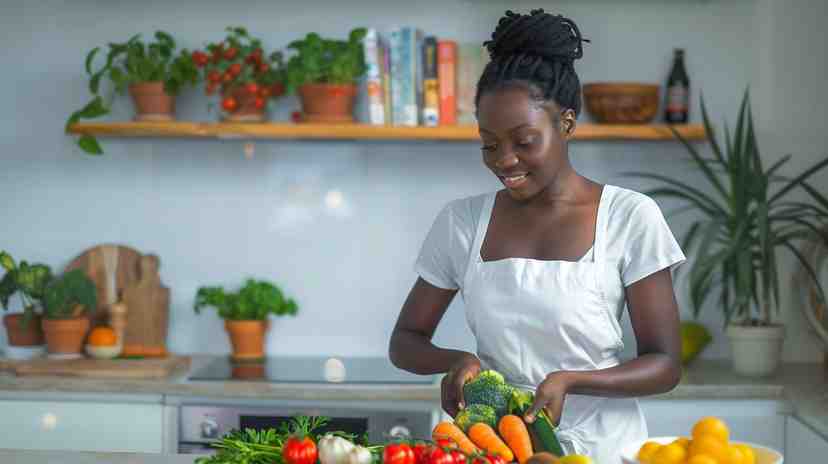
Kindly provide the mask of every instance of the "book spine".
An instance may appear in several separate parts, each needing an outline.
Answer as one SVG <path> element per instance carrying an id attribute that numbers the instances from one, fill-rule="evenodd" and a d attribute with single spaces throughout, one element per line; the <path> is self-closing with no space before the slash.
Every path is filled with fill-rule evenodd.
<path id="1" fill-rule="evenodd" d="M 383 89 L 384 111 L 384 120 L 386 125 L 392 125 L 392 120 L 391 86 L 391 72 L 390 68 L 391 64 L 390 55 L 390 46 L 387 37 L 380 36 L 382 67 L 382 81 Z"/>
<path id="2" fill-rule="evenodd" d="M 423 125 L 431 127 L 439 125 L 439 82 L 437 76 L 437 41 L 435 37 L 429 36 L 424 39 L 422 64 L 423 70 L 423 100 L 422 115 Z"/>
<path id="3" fill-rule="evenodd" d="M 456 67 L 457 73 L 456 103 L 457 107 L 457 123 L 461 125 L 472 125 L 476 124 L 475 110 L 475 105 L 474 101 L 477 84 L 488 60 L 488 54 L 485 48 L 476 43 L 464 43 L 458 44 L 457 61 Z"/>
<path id="4" fill-rule="evenodd" d="M 439 125 L 453 125 L 457 124 L 456 79 L 457 47 L 456 42 L 447 40 L 440 40 L 437 45 L 438 51 L 437 66 L 438 64 L 439 96 Z"/>
<path id="5" fill-rule="evenodd" d="M 391 77 L 392 111 L 394 125 L 411 126 L 416 126 L 418 117 L 417 112 L 415 77 L 415 70 L 412 65 L 415 58 L 415 51 L 416 45 L 413 30 L 407 27 L 392 30 Z"/>
<path id="6" fill-rule="evenodd" d="M 367 30 L 363 43 L 364 56 L 366 68 L 366 88 L 368 108 L 368 123 L 374 125 L 383 125 L 385 121 L 383 94 L 380 57 L 379 52 L 379 40 L 377 30 L 372 28 Z"/>

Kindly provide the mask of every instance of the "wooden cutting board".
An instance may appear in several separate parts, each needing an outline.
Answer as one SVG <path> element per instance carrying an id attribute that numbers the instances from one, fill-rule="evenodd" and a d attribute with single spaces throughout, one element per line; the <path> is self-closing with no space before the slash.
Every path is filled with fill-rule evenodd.
<path id="1" fill-rule="evenodd" d="M 22 361 L 12 361 L 6 360 L 0 361 L 0 369 L 13 372 L 18 376 L 61 376 L 90 378 L 153 379 L 160 379 L 168 377 L 177 371 L 189 368 L 190 362 L 190 356 L 172 356 L 165 358 L 125 359 L 99 360 L 95 359 L 59 360 L 42 359 Z"/>

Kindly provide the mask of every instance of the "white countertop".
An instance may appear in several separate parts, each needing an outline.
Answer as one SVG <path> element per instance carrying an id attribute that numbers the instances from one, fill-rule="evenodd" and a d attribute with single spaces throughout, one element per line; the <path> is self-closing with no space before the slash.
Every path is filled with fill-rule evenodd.
<path id="1" fill-rule="evenodd" d="M 135 453 L 89 452 L 67 451 L 15 450 L 0 449 L 0 463 L 29 464 L 193 464 L 198 455 Z"/>

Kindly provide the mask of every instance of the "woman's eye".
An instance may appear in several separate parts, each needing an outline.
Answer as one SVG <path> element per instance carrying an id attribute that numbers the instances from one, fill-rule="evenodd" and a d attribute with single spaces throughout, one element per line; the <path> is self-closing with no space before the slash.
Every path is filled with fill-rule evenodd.
<path id="1" fill-rule="evenodd" d="M 492 151 L 496 149 L 498 145 L 494 144 L 489 144 L 487 145 L 483 145 L 481 148 L 481 150 L 486 151 Z"/>
<path id="2" fill-rule="evenodd" d="M 526 147 L 532 144 L 534 140 L 530 139 L 526 139 L 517 142 L 517 145 L 524 147 Z"/>

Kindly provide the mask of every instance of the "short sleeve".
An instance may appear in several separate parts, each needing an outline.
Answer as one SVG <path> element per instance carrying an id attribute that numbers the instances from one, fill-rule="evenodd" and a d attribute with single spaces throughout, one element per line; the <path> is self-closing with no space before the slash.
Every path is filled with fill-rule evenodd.
<path id="1" fill-rule="evenodd" d="M 464 208 L 462 203 L 455 201 L 443 208 L 434 221 L 423 243 L 418 257 L 415 264 L 415 270 L 418 275 L 434 286 L 445 289 L 459 289 L 464 275 L 473 238 L 473 227 L 471 219 L 466 213 L 469 208 Z"/>
<path id="2" fill-rule="evenodd" d="M 624 244 L 624 253 L 621 272 L 623 282 L 625 287 L 630 285 L 656 272 L 666 268 L 673 269 L 685 261 L 686 257 L 678 244 L 657 203 L 649 197 L 643 197 L 641 201 L 631 213 L 628 223 L 629 227 L 627 238 Z"/>

